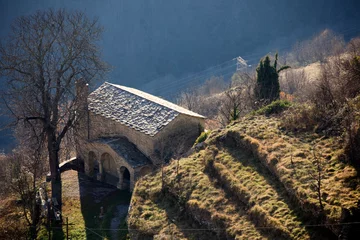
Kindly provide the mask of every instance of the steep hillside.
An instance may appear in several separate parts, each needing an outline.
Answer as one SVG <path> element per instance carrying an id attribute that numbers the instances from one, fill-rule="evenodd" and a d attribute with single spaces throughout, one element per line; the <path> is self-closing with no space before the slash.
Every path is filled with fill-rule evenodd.
<path id="1" fill-rule="evenodd" d="M 178 161 L 174 161 L 161 171 L 145 177 L 136 183 L 128 219 L 129 230 L 133 238 L 138 237 L 144 239 L 153 237 L 172 236 L 178 239 L 324 239 L 335 239 L 340 235 L 345 238 L 353 234 L 357 225 L 347 223 L 358 221 L 359 214 L 358 201 L 360 197 L 360 185 L 356 170 L 344 162 L 342 145 L 337 138 L 326 138 L 316 134 L 295 135 L 281 131 L 279 119 L 260 116 L 253 116 L 232 124 L 225 129 L 212 132 L 204 149 Z M 321 176 L 320 187 L 322 210 L 319 201 L 317 176 Z"/>

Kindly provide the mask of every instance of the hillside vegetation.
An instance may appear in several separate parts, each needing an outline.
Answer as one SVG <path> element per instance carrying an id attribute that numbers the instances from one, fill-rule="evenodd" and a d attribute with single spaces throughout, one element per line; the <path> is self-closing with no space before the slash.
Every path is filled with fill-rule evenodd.
<path id="1" fill-rule="evenodd" d="M 279 118 L 254 115 L 233 123 L 225 129 L 213 131 L 205 142 L 206 148 L 178 161 L 174 161 L 164 168 L 163 178 L 161 171 L 147 176 L 137 182 L 131 202 L 128 223 L 131 235 L 141 239 L 173 236 L 178 239 L 332 239 L 340 235 L 345 236 L 353 233 L 356 225 L 343 225 L 342 223 L 355 220 L 359 213 L 358 202 L 360 198 L 360 187 L 356 169 L 344 161 L 344 150 L 339 137 L 328 137 L 313 133 L 294 133 L 283 130 Z M 321 176 L 320 181 L 322 208 L 319 201 L 317 189 L 317 176 Z M 321 170 L 316 166 L 321 163 Z"/>

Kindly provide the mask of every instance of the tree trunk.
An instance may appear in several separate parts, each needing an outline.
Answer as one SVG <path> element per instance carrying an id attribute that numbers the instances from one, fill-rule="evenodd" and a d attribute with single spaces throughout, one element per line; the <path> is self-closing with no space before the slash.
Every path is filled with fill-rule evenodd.
<path id="1" fill-rule="evenodd" d="M 52 196 L 52 198 L 56 198 L 60 206 L 61 206 L 61 176 L 59 166 L 59 149 L 56 138 L 55 131 L 51 129 L 49 129 L 47 133 L 48 141 L 48 147 L 49 161 L 51 176 Z"/>
<path id="2" fill-rule="evenodd" d="M 36 239 L 37 237 L 37 226 L 39 219 L 39 215 L 40 213 L 38 207 L 36 195 L 37 194 L 36 187 L 36 176 L 37 178 L 36 168 L 34 168 L 33 178 L 32 185 L 32 190 L 33 190 L 31 202 L 33 203 L 31 207 L 32 207 L 31 218 L 32 216 L 32 223 L 30 227 L 30 231 L 31 239 Z"/>

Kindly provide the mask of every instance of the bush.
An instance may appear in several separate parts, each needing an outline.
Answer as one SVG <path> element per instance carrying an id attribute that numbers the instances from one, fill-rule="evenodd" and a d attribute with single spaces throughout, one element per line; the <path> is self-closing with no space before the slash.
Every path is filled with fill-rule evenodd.
<path id="1" fill-rule="evenodd" d="M 202 132 L 198 138 L 196 139 L 195 144 L 195 145 L 197 144 L 205 141 L 209 135 L 211 131 L 207 130 L 207 131 Z"/>
<path id="2" fill-rule="evenodd" d="M 345 139 L 346 144 L 345 147 L 345 152 L 351 164 L 360 170 L 360 151 L 359 153 L 360 145 L 360 111 L 359 113 L 360 107 L 360 96 L 359 96 L 347 102 L 346 106 L 343 111 L 342 118 L 343 120 L 342 125 L 344 126 L 345 134 L 346 138 Z"/>
<path id="3" fill-rule="evenodd" d="M 299 104 L 291 106 L 284 114 L 281 119 L 281 127 L 291 131 L 297 132 L 300 131 L 300 132 L 305 131 L 313 131 L 316 127 L 318 123 L 315 110 L 314 111 L 314 106 L 306 103 L 304 104 Z"/>
<path id="4" fill-rule="evenodd" d="M 325 64 L 322 65 L 321 74 L 315 85 L 314 91 L 309 95 L 309 99 L 316 110 L 316 116 L 318 121 L 317 132 L 326 132 L 326 134 L 337 135 L 341 134 L 344 128 L 346 128 L 347 124 L 343 125 L 343 120 L 347 112 L 347 105 L 349 102 L 360 94 L 360 70 L 359 72 L 360 64 L 360 59 L 357 55 L 353 56 L 349 55 L 342 56 L 335 56 Z"/>
<path id="5" fill-rule="evenodd" d="M 347 132 L 346 144 L 345 148 L 345 152 L 351 164 L 358 169 L 360 169 L 360 154 L 359 150 L 360 144 L 360 129 L 358 124 L 354 125 L 351 126 Z"/>
<path id="6" fill-rule="evenodd" d="M 264 107 L 261 108 L 256 111 L 255 110 L 255 114 L 264 115 L 268 116 L 274 114 L 278 114 L 284 111 L 290 107 L 292 103 L 286 100 L 277 100 Z"/>

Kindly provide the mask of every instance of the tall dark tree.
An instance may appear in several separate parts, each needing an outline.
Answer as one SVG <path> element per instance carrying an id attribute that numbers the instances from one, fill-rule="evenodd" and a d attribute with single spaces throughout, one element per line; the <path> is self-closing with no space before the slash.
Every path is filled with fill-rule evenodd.
<path id="1" fill-rule="evenodd" d="M 280 94 L 279 73 L 281 71 L 290 68 L 289 66 L 284 66 L 277 70 L 278 58 L 277 52 L 275 56 L 275 61 L 273 65 L 271 65 L 270 57 L 268 55 L 263 59 L 261 59 L 259 65 L 256 70 L 257 74 L 257 85 L 255 89 L 255 96 L 257 100 L 263 101 L 268 103 L 273 101 L 279 99 Z"/>
<path id="2" fill-rule="evenodd" d="M 64 10 L 46 10 L 37 12 L 31 15 L 17 18 L 12 25 L 10 35 L 0 43 L 0 72 L 5 89 L 2 93 L 2 102 L 7 108 L 16 125 L 21 122 L 28 122 L 40 127 L 39 131 L 44 133 L 52 181 L 52 196 L 61 198 L 59 163 L 59 156 L 60 144 L 69 130 L 73 128 L 81 117 L 76 113 L 83 112 L 79 109 L 79 100 L 76 95 L 76 81 L 81 78 L 90 83 L 101 77 L 107 71 L 107 66 L 101 59 L 98 45 L 102 32 L 102 28 L 96 19 L 90 19 L 80 12 L 68 12 Z"/>

